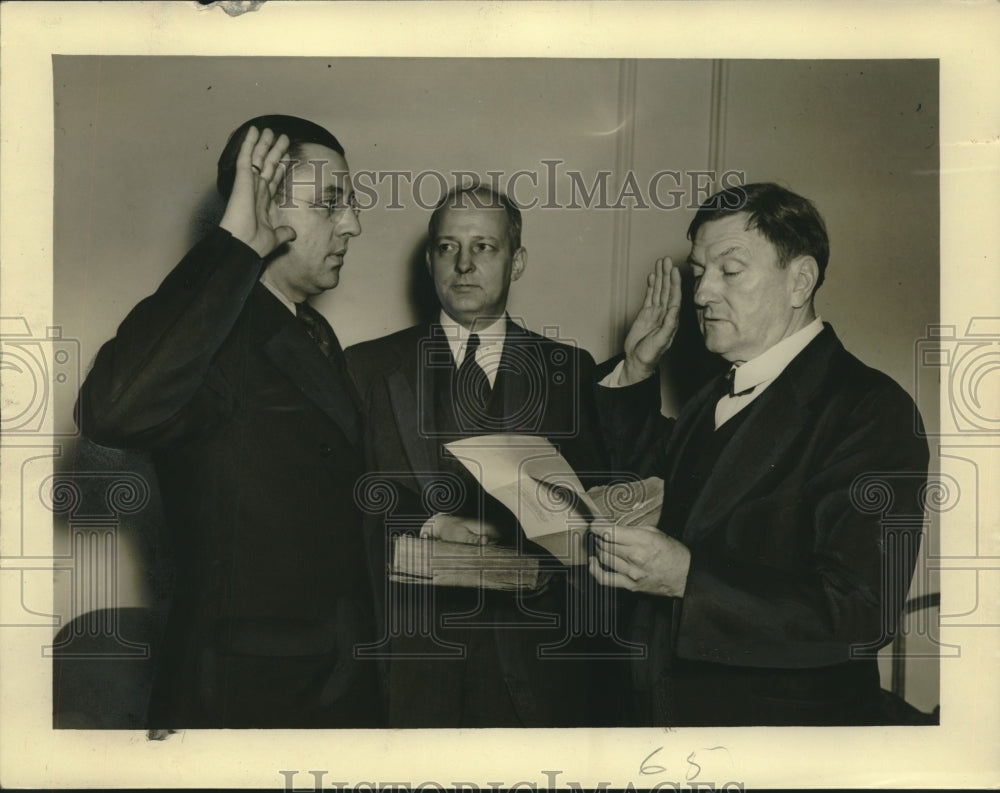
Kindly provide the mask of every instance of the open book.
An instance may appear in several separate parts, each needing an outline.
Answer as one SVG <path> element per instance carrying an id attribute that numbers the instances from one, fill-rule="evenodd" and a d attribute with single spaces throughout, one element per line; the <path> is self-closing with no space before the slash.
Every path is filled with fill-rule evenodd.
<path id="1" fill-rule="evenodd" d="M 489 435 L 463 439 L 446 445 L 450 452 L 475 476 L 485 490 L 513 513 L 527 538 L 567 566 L 587 563 L 586 536 L 590 524 L 599 517 L 627 525 L 656 524 L 662 507 L 663 483 L 659 478 L 615 482 L 585 490 L 576 473 L 550 442 L 543 438 L 514 435 Z M 500 589 L 531 589 L 544 585 L 547 574 L 537 558 L 510 547 L 467 545 L 404 536 L 397 538 L 389 576 L 395 580 L 439 585 L 476 586 Z"/>

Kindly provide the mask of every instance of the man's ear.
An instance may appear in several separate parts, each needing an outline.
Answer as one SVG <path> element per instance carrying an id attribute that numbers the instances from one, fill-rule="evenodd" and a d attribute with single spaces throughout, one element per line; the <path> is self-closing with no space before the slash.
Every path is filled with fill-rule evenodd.
<path id="1" fill-rule="evenodd" d="M 425 248 L 425 262 L 428 274 L 433 278 L 433 271 L 431 259 L 430 252 L 429 250 Z"/>
<path id="2" fill-rule="evenodd" d="M 811 301 L 818 280 L 819 270 L 816 260 L 811 256 L 801 256 L 792 261 L 788 267 L 792 270 L 790 274 L 792 279 L 791 306 L 796 309 L 801 308 Z"/>
<path id="3" fill-rule="evenodd" d="M 526 267 L 527 252 L 524 247 L 520 247 L 515 252 L 512 259 L 511 281 L 515 281 L 519 279 L 523 273 Z"/>

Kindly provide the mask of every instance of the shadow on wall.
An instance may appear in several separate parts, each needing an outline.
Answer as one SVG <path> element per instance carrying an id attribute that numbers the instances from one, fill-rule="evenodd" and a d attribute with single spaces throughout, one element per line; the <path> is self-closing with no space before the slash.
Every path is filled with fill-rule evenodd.
<path id="1" fill-rule="evenodd" d="M 186 248 L 190 249 L 208 233 L 221 219 L 225 209 L 226 203 L 213 185 L 203 191 L 193 210 L 188 229 L 188 238 Z"/>
<path id="2" fill-rule="evenodd" d="M 437 321 L 440 313 L 440 304 L 427 265 L 425 256 L 427 241 L 426 235 L 422 235 L 412 248 L 407 269 L 409 276 L 408 286 L 411 308 L 419 323 L 424 324 Z"/>

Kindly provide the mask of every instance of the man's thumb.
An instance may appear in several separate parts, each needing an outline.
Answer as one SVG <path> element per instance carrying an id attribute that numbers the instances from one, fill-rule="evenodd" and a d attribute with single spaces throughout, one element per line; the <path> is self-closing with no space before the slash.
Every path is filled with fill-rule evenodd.
<path id="1" fill-rule="evenodd" d="M 275 228 L 274 232 L 276 240 L 276 248 L 294 240 L 297 236 L 295 231 L 291 226 L 283 225 Z"/>

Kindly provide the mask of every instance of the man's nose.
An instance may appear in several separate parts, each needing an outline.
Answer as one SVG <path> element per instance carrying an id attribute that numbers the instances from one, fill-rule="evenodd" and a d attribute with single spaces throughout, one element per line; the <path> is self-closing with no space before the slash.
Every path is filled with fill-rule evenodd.
<path id="1" fill-rule="evenodd" d="M 337 233 L 340 236 L 353 237 L 359 236 L 362 232 L 362 228 L 357 213 L 352 210 L 343 211 L 337 225 Z"/>
<path id="2" fill-rule="evenodd" d="M 714 275 L 710 272 L 705 272 L 700 278 L 696 279 L 696 284 L 693 297 L 695 305 L 699 307 L 703 307 L 716 300 L 718 296 L 718 282 L 719 276 Z"/>
<path id="3" fill-rule="evenodd" d="M 463 247 L 456 258 L 455 268 L 458 273 L 466 273 L 472 271 L 474 268 L 474 264 L 471 256 L 468 250 Z"/>

